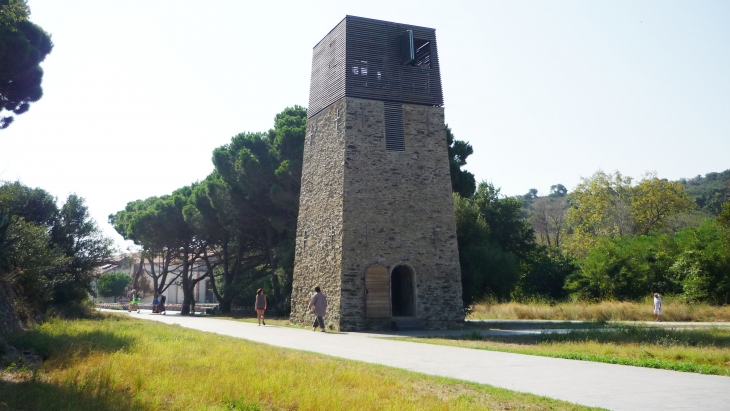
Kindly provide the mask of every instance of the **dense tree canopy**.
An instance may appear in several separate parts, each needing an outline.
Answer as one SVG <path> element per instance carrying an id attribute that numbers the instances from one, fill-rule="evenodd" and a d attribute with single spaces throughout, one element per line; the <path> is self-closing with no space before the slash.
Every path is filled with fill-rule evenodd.
<path id="1" fill-rule="evenodd" d="M 687 195 L 681 184 L 658 179 L 655 173 L 648 173 L 637 185 L 633 185 L 633 179 L 616 172 L 609 174 L 599 170 L 591 178 L 585 178 L 568 197 L 570 205 L 565 218 L 572 229 L 572 235 L 567 244 L 568 249 L 576 256 L 584 256 L 589 249 L 596 245 L 596 239 L 602 237 L 613 237 L 630 236 L 635 234 L 646 235 L 658 231 L 666 225 L 670 217 L 692 210 L 696 203 Z"/>
<path id="2" fill-rule="evenodd" d="M 700 209 L 712 215 L 717 215 L 721 210 L 722 204 L 730 199 L 730 169 L 720 172 L 714 172 L 708 173 L 704 176 L 699 175 L 689 179 L 683 178 L 678 181 L 685 186 L 686 191 L 696 202 Z"/>
<path id="3" fill-rule="evenodd" d="M 11 112 L 18 115 L 27 111 L 31 103 L 39 100 L 43 94 L 41 84 L 43 73 L 40 64 L 51 51 L 53 47 L 50 36 L 39 27 L 28 20 L 30 12 L 24 0 L 0 0 L 0 129 L 8 127 L 15 118 L 11 115 L 6 115 Z"/>
<path id="4" fill-rule="evenodd" d="M 238 294 L 268 278 L 267 288 L 274 291 L 269 304 L 284 312 L 291 287 L 294 240 L 298 210 L 303 147 L 306 124 L 306 109 L 296 106 L 284 110 L 274 118 L 274 128 L 264 133 L 241 133 L 233 137 L 230 143 L 213 150 L 214 171 L 204 180 L 175 191 L 171 195 L 130 202 L 122 211 L 110 216 L 109 220 L 120 234 L 141 246 L 145 255 L 157 258 L 160 271 L 152 272 L 156 290 L 161 293 L 178 276 L 168 277 L 176 263 L 186 297 L 183 302 L 183 313 L 190 307 L 194 285 L 203 278 L 190 278 L 193 266 L 205 267 L 209 277 L 213 279 L 213 290 L 224 312 L 229 311 Z"/>
<path id="5" fill-rule="evenodd" d="M 705 221 L 706 215 L 691 213 L 696 205 L 681 183 L 663 180 L 652 172 L 637 183 L 617 171 L 611 174 L 600 171 L 582 181 L 571 194 L 563 184 L 552 185 L 547 196 L 540 197 L 536 188 L 519 197 L 504 196 L 494 184 L 483 182 L 477 185 L 472 174 L 462 169 L 474 149 L 466 142 L 455 140 L 452 131 L 446 129 L 464 299 L 467 309 L 481 300 L 562 300 L 569 297 L 580 299 L 640 299 L 655 291 L 686 296 L 687 300 L 723 303 L 730 289 L 727 273 L 730 237 L 730 205 L 717 220 Z M 186 295 L 183 310 L 191 303 L 194 284 L 202 279 L 189 277 L 193 265 L 204 267 L 221 308 L 226 313 L 235 305 L 248 305 L 255 288 L 262 287 L 270 293 L 269 304 L 282 313 L 288 310 L 294 262 L 294 243 L 299 202 L 306 109 L 294 106 L 279 113 L 274 120 L 274 128 L 266 132 L 237 134 L 213 152 L 214 171 L 203 180 L 167 195 L 129 202 L 125 209 L 109 217 L 119 233 L 140 245 L 151 266 L 156 290 L 161 293 L 172 281 L 181 280 Z"/>
<path id="6" fill-rule="evenodd" d="M 632 197 L 632 211 L 634 223 L 634 229 L 637 234 L 647 235 L 660 230 L 667 224 L 667 219 L 673 215 L 695 209 L 696 203 L 685 191 L 684 187 L 681 183 L 658 179 L 656 173 L 649 173 L 633 188 Z"/>
<path id="7" fill-rule="evenodd" d="M 102 274 L 97 281 L 97 290 L 100 295 L 106 297 L 114 297 L 116 302 L 116 298 L 123 295 L 127 286 L 128 286 L 131 280 L 130 276 L 128 274 L 115 272 Z"/>
<path id="8" fill-rule="evenodd" d="M 0 186 L 0 210 L 6 210 L 0 221 L 0 285 L 14 288 L 20 297 L 19 303 L 31 311 L 40 312 L 52 305 L 78 303 L 86 299 L 97 268 L 109 262 L 113 250 L 110 239 L 103 237 L 97 225 L 90 217 L 84 199 L 72 193 L 59 208 L 53 197 L 42 189 L 28 187 L 19 182 L 2 182 Z"/>

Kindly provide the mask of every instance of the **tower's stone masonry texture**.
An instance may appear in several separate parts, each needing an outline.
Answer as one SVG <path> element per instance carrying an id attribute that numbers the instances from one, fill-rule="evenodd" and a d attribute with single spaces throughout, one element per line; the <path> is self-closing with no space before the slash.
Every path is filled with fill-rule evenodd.
<path id="1" fill-rule="evenodd" d="M 381 264 L 391 270 L 398 265 L 408 265 L 415 274 L 415 316 L 428 328 L 445 328 L 459 324 L 464 318 L 460 272 L 443 112 L 443 108 L 403 104 L 405 151 L 386 151 L 383 102 L 346 97 L 309 119 L 305 144 L 301 202 L 298 222 L 291 319 L 298 323 L 309 323 L 312 317 L 307 307 L 314 286 L 319 285 L 328 296 L 329 306 L 326 322 L 336 329 L 347 330 L 388 328 L 391 318 L 371 319 L 365 317 L 365 271 L 371 264 Z"/>
<path id="2" fill-rule="evenodd" d="M 300 204 L 297 226 L 296 247 L 292 294 L 292 309 L 290 321 L 303 324 L 314 320 L 308 306 L 314 286 L 320 286 L 328 298 L 328 314 L 325 321 L 334 328 L 339 329 L 339 315 L 342 263 L 343 190 L 345 155 L 344 98 L 307 120 L 302 173 Z"/>

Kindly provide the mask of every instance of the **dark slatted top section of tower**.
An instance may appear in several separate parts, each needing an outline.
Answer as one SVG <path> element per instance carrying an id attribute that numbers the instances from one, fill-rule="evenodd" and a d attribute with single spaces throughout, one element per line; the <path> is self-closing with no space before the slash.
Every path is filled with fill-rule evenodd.
<path id="1" fill-rule="evenodd" d="M 443 97 L 435 31 L 434 29 L 351 16 L 347 16 L 314 47 L 313 54 L 308 117 L 311 117 L 340 98 L 345 96 L 393 102 L 439 106 L 443 106 Z"/>

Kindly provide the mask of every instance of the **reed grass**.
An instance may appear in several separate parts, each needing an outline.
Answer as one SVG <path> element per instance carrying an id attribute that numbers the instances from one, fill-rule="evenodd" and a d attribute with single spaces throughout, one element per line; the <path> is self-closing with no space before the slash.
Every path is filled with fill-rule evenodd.
<path id="1" fill-rule="evenodd" d="M 547 320 L 578 320 L 601 321 L 651 321 L 655 319 L 652 300 L 648 299 L 642 302 L 629 302 L 607 301 L 596 303 L 575 302 L 552 304 L 543 303 L 525 304 L 515 302 L 496 304 L 483 303 L 475 305 L 472 309 L 469 319 L 481 320 L 492 319 L 524 319 Z M 671 298 L 664 298 L 663 305 L 663 321 L 670 321 L 711 322 L 730 321 L 730 305 L 720 306 L 713 306 L 705 304 L 689 304 L 680 300 Z"/>
<path id="2" fill-rule="evenodd" d="M 0 409 L 25 410 L 388 410 L 469 410 L 492 409 L 528 410 L 557 409 L 588 409 L 573 404 L 486 386 L 433 377 L 395 369 L 269 346 L 224 336 L 118 316 L 106 316 L 101 319 L 50 322 L 15 337 L 11 342 L 14 346 L 32 350 L 46 360 L 38 367 L 16 364 L 3 372 L 0 381 Z"/>

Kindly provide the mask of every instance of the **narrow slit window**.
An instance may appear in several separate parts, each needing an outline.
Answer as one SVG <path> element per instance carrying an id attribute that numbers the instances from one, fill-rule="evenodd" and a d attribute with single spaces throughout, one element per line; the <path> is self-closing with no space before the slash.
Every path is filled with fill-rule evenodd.
<path id="1" fill-rule="evenodd" d="M 403 122 L 403 114 L 402 105 L 398 103 L 385 102 L 384 105 L 385 130 L 386 144 L 386 150 L 391 151 L 405 151 L 404 129 Z"/>

